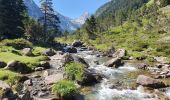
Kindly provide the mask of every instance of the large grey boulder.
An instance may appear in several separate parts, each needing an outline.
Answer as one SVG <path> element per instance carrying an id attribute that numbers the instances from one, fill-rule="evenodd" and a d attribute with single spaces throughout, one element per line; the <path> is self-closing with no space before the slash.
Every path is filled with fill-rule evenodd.
<path id="1" fill-rule="evenodd" d="M 7 66 L 7 65 L 4 61 L 0 61 L 0 68 L 3 68 Z"/>
<path id="2" fill-rule="evenodd" d="M 12 71 L 18 72 L 22 74 L 26 74 L 31 72 L 31 68 L 30 68 L 25 64 L 18 61 L 13 60 L 13 61 L 8 62 L 7 66 L 8 67 L 4 68 Z"/>
<path id="3" fill-rule="evenodd" d="M 54 50 L 52 49 L 48 49 L 44 51 L 43 50 L 42 55 L 49 56 L 54 56 L 56 54 Z"/>
<path id="4" fill-rule="evenodd" d="M 97 83 L 101 81 L 103 77 L 104 76 L 100 74 L 93 71 L 94 70 L 85 69 L 85 70 L 82 80 L 76 82 L 79 84 L 83 86 L 86 86 L 91 85 Z"/>
<path id="5" fill-rule="evenodd" d="M 82 57 L 74 55 L 72 55 L 72 56 L 74 60 L 74 62 L 80 63 L 84 65 L 85 65 L 86 69 L 87 67 L 88 69 L 89 65 Z"/>
<path id="6" fill-rule="evenodd" d="M 25 48 L 22 50 L 22 54 L 25 56 L 32 56 L 33 55 L 32 50 L 31 48 Z"/>
<path id="7" fill-rule="evenodd" d="M 163 88 L 167 86 L 162 82 L 160 80 L 151 78 L 147 76 L 141 75 L 139 75 L 137 79 L 136 83 L 143 86 L 154 88 Z"/>
<path id="8" fill-rule="evenodd" d="M 118 68 L 119 66 L 123 65 L 123 63 L 121 59 L 119 58 L 112 58 L 112 59 L 106 62 L 105 65 L 105 66 L 110 67 Z"/>

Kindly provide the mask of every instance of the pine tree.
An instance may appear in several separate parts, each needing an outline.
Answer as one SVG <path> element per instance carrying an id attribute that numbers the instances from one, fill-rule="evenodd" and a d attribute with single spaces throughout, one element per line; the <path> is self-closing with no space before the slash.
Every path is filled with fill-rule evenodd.
<path id="1" fill-rule="evenodd" d="M 86 23 L 85 28 L 89 39 L 95 39 L 96 37 L 97 27 L 97 23 L 95 17 L 92 15 L 88 20 L 87 18 Z"/>
<path id="2" fill-rule="evenodd" d="M 59 33 L 59 28 L 58 24 L 60 23 L 58 16 L 55 14 L 52 4 L 53 6 L 52 0 L 43 0 L 39 1 L 41 2 L 41 9 L 44 15 L 43 17 L 39 19 L 43 24 L 44 32 L 43 32 L 45 37 L 45 41 L 51 40 L 53 36 L 58 34 L 56 33 Z"/>
<path id="3" fill-rule="evenodd" d="M 23 20 L 25 19 L 25 15 L 24 14 L 26 10 L 25 8 L 26 8 L 23 2 L 23 0 L 0 0 L 0 32 L 1 36 L 5 37 L 6 38 L 17 38 L 22 36 L 24 32 L 24 27 Z"/>

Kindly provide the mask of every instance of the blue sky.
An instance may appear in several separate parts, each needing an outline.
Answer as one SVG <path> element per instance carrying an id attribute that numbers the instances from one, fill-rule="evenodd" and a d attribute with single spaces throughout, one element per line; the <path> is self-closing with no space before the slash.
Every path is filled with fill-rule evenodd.
<path id="1" fill-rule="evenodd" d="M 85 12 L 90 12 L 88 13 L 93 14 L 100 6 L 109 1 L 110 0 L 53 0 L 54 4 L 54 6 L 55 10 L 62 14 L 62 15 L 72 18 L 76 18 L 83 14 Z M 38 4 L 40 0 L 33 0 Z"/>

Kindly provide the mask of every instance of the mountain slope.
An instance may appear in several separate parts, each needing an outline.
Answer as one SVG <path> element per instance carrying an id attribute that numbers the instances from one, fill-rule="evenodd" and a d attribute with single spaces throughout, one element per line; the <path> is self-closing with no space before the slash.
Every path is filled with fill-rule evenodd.
<path id="1" fill-rule="evenodd" d="M 73 19 L 67 18 L 69 17 L 64 16 L 61 14 L 57 12 L 56 13 L 58 16 L 60 20 L 60 27 L 62 32 L 66 31 L 65 30 L 69 31 L 73 31 L 81 27 L 82 23 L 83 25 L 87 17 L 86 16 L 84 17 L 79 18 L 82 20 Z M 35 3 L 33 0 L 24 0 L 24 2 L 27 8 L 28 12 L 29 15 L 34 18 L 37 19 L 42 16 L 43 16 L 43 14 L 40 9 Z"/>

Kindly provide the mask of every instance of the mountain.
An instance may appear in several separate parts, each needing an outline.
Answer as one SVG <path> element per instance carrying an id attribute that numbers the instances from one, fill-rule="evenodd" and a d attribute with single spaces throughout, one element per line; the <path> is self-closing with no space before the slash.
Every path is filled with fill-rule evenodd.
<path id="1" fill-rule="evenodd" d="M 73 31 L 81 27 L 85 22 L 86 18 L 88 18 L 89 14 L 88 13 L 84 13 L 83 15 L 76 19 L 72 19 L 63 15 L 56 11 L 56 13 L 58 16 L 60 20 L 60 27 L 62 32 L 67 31 L 65 30 L 69 31 Z M 24 0 L 24 2 L 27 8 L 29 16 L 30 16 L 36 19 L 42 16 L 43 16 L 43 14 L 39 7 L 35 3 L 33 0 Z"/>
<path id="2" fill-rule="evenodd" d="M 77 23 L 81 25 L 85 23 L 86 19 L 90 17 L 90 14 L 88 12 L 84 12 L 80 17 L 73 20 L 72 21 L 72 22 Z"/>

